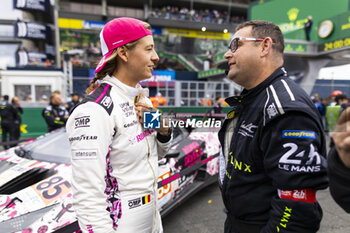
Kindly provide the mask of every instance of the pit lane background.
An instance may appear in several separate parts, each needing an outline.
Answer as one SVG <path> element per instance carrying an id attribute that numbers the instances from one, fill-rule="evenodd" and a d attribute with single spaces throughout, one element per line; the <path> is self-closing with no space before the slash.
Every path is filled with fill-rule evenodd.
<path id="1" fill-rule="evenodd" d="M 23 108 L 22 121 L 20 128 L 21 132 L 21 139 L 29 139 L 38 137 L 47 133 L 47 125 L 44 119 L 41 115 L 43 108 Z M 213 107 L 162 107 L 158 109 L 160 109 L 163 113 L 167 113 L 171 111 L 175 113 L 185 113 L 189 116 L 194 116 L 192 117 L 198 119 L 202 119 Z M 231 108 L 227 107 L 223 107 L 223 113 L 228 113 Z M 2 134 L 2 130 L 0 128 L 0 134 Z"/>

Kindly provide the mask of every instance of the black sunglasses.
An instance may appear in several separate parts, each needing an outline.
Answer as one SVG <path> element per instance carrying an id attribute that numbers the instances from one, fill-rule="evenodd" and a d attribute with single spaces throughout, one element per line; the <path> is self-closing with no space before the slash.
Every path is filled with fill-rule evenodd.
<path id="1" fill-rule="evenodd" d="M 259 42 L 264 40 L 266 38 L 249 38 L 239 37 L 235 37 L 237 38 L 233 38 L 230 43 L 228 48 L 230 49 L 233 54 L 238 48 L 238 41 L 241 40 L 256 42 Z M 274 39 L 273 41 L 272 39 L 272 43 L 275 43 Z"/>

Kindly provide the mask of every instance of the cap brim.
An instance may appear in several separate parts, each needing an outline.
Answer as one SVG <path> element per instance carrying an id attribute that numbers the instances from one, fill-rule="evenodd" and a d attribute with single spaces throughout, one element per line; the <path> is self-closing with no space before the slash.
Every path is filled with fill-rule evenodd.
<path id="1" fill-rule="evenodd" d="M 105 65 L 106 64 L 106 60 L 111 56 L 114 50 L 111 50 L 102 57 L 94 72 L 97 73 L 102 70 L 102 69 Z"/>

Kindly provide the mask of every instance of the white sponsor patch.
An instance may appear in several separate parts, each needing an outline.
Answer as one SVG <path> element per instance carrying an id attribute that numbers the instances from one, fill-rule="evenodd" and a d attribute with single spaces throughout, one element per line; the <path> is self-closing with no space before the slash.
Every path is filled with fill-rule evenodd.
<path id="1" fill-rule="evenodd" d="M 278 114 L 278 112 L 274 103 L 273 103 L 267 107 L 267 112 L 270 119 Z"/>
<path id="2" fill-rule="evenodd" d="M 105 106 L 107 109 L 110 108 L 111 104 L 113 103 L 112 98 L 108 96 L 104 96 L 104 97 L 101 102 L 101 104 Z"/>
<path id="3" fill-rule="evenodd" d="M 72 159 L 75 160 L 84 160 L 97 159 L 97 149 L 88 149 L 90 150 L 84 149 L 86 150 L 72 150 Z"/>

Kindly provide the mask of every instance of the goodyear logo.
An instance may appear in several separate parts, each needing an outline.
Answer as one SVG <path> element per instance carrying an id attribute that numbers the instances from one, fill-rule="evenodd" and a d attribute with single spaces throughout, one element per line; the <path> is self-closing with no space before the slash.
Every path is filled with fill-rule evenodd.
<path id="1" fill-rule="evenodd" d="M 295 130 L 284 130 L 282 133 L 282 137 L 285 138 L 301 138 L 316 139 L 316 133 L 313 131 Z"/>

